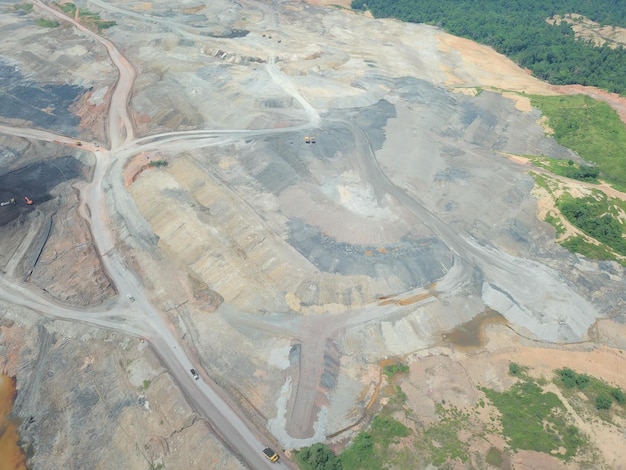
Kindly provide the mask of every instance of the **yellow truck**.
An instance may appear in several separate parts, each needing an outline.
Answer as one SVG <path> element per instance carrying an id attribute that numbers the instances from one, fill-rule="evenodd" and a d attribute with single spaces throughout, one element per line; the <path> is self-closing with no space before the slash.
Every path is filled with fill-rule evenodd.
<path id="1" fill-rule="evenodd" d="M 273 450 L 268 447 L 266 447 L 263 451 L 263 452 L 266 457 L 266 458 L 272 462 L 276 462 L 279 460 L 279 456 Z"/>

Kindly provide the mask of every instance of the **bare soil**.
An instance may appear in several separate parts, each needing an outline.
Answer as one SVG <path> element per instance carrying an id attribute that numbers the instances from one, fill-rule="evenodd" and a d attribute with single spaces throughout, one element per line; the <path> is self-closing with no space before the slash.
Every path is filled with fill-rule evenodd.
<path id="1" fill-rule="evenodd" d="M 2 457 L 2 462 L 0 465 L 1 470 L 26 470 L 26 457 L 19 443 L 18 425 L 9 418 L 16 392 L 15 387 L 15 378 L 0 374 L 0 454 Z"/>
<path id="2" fill-rule="evenodd" d="M 373 19 L 324 4 L 348 6 L 348 1 L 288 2 L 272 9 L 262 2 L 217 1 L 187 8 L 157 1 L 130 7 L 121 3 L 97 3 L 118 25 L 105 34 L 121 48 L 139 73 L 129 105 L 140 135 L 217 128 L 220 146 L 182 138 L 130 156 L 118 179 L 125 193 L 107 186 L 102 192 L 114 212 L 110 220 L 129 268 L 139 273 L 149 297 L 215 380 L 261 428 L 267 427 L 282 447 L 301 447 L 336 433 L 339 440 L 360 427 L 385 393 L 379 366 L 388 357 L 406 358 L 412 371 L 402 384 L 409 406 L 424 426 L 436 422 L 435 404 L 443 400 L 469 410 L 481 399 L 477 384 L 504 390 L 513 383 L 507 372 L 511 359 L 547 377 L 555 367 L 567 366 L 621 385 L 626 332 L 618 319 L 624 307 L 623 270 L 574 258 L 555 244 L 550 230 L 535 214 L 549 207 L 531 194 L 532 182 L 524 168 L 501 155 L 541 152 L 571 155 L 545 134 L 526 98 L 516 93 L 596 93 L 619 108 L 620 99 L 588 88 L 556 88 L 539 81 L 495 51 L 428 26 Z M 24 441 L 33 445 L 35 468 L 90 465 L 96 468 L 238 468 L 240 464 L 190 409 L 177 386 L 144 342 L 66 322 L 43 321 L 26 310 L 9 306 L 3 312 L 0 345 L 5 371 L 17 377 L 16 414 L 37 424 L 20 428 Z M 89 173 L 62 180 L 37 214 L 23 205 L 2 234 L 3 269 L 60 301 L 88 308 L 105 304 L 115 295 L 91 242 L 90 231 L 77 212 L 78 193 Z M 0 48 L 31 75 L 72 81 L 88 90 L 74 106 L 82 127 L 75 134 L 101 141 L 110 87 L 115 78 L 104 49 L 65 28 L 43 33 L 29 21 L 1 14 L 8 42 Z M 522 302 L 520 311 L 538 325 L 532 333 L 525 322 L 479 324 L 462 342 L 453 332 L 485 311 L 500 282 L 508 281 L 512 295 L 539 298 L 527 285 L 544 285 L 556 288 L 538 302 Z M 582 423 L 607 465 L 619 465 L 618 449 L 626 447 L 619 430 Z M 18 138 L 2 141 L 3 158 L 15 168 L 30 168 L 41 148 Z M 510 467 L 559 468 L 555 457 L 523 451 L 506 457 Z M 506 454 L 506 444 L 496 429 L 485 438 L 463 435 L 475 453 L 483 455 L 493 446 Z M 499 297 L 505 314 L 517 306 L 504 294 Z M 476 429 L 491 422 L 487 412 L 475 416 Z M 167 159 L 167 167 L 149 168 L 148 161 Z M 318 113 L 319 128 L 306 127 Z M 41 248 L 30 262 L 31 244 Z M 303 416 L 298 422 L 285 423 L 289 416 Z M 316 136 L 316 144 L 305 144 L 306 136 Z M 443 234 L 456 243 L 442 244 Z M 275 71 L 266 66 L 276 57 Z"/>

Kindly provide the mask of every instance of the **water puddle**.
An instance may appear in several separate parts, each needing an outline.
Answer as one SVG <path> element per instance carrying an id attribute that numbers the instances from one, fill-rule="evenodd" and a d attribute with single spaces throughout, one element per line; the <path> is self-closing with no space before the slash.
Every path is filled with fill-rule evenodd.
<path id="1" fill-rule="evenodd" d="M 4 375 L 0 375 L 0 470 L 27 470 L 26 457 L 19 444 L 18 425 L 13 421 L 8 418 L 11 411 L 16 393 L 15 383 L 15 379 Z"/>
<path id="2" fill-rule="evenodd" d="M 452 344 L 461 349 L 474 349 L 484 346 L 486 339 L 484 335 L 484 331 L 487 326 L 491 324 L 497 324 L 506 323 L 507 321 L 501 314 L 494 310 L 488 309 L 469 321 L 456 327 L 452 330 L 442 335 L 442 339 L 445 343 Z"/>

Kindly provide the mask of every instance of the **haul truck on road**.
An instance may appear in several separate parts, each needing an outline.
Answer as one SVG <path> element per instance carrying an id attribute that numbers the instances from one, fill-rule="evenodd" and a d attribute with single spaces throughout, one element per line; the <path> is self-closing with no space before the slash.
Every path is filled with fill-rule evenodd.
<path id="1" fill-rule="evenodd" d="M 263 451 L 263 452 L 267 459 L 271 461 L 272 462 L 276 462 L 279 460 L 279 456 L 271 449 L 268 447 L 266 447 Z"/>

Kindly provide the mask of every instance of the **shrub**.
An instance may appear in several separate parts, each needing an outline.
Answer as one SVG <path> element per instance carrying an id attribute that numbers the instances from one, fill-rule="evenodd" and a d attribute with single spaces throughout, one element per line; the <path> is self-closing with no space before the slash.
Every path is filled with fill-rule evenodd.
<path id="1" fill-rule="evenodd" d="M 564 385 L 568 388 L 572 388 L 576 385 L 576 381 L 575 379 L 577 374 L 572 369 L 566 368 L 564 368 L 557 371 L 559 374 Z"/>
<path id="2" fill-rule="evenodd" d="M 317 443 L 310 447 L 306 447 L 297 452 L 297 460 L 303 470 L 342 470 L 343 468 L 342 464 L 338 457 L 329 449 L 327 445 L 321 443 Z"/>
<path id="3" fill-rule="evenodd" d="M 596 401 L 596 408 L 599 410 L 607 410 L 611 407 L 612 403 L 612 398 L 609 394 L 605 392 L 602 392 L 597 396 Z"/>
<path id="4" fill-rule="evenodd" d="M 515 376 L 519 376 L 522 372 L 522 368 L 517 363 L 513 362 L 512 361 L 509 365 L 509 374 Z"/>
<path id="5" fill-rule="evenodd" d="M 573 388 L 575 387 L 581 390 L 585 388 L 589 384 L 590 380 L 589 376 L 583 374 L 579 374 L 571 369 L 567 368 L 561 369 L 556 371 L 560 376 L 563 383 L 567 388 Z"/>

